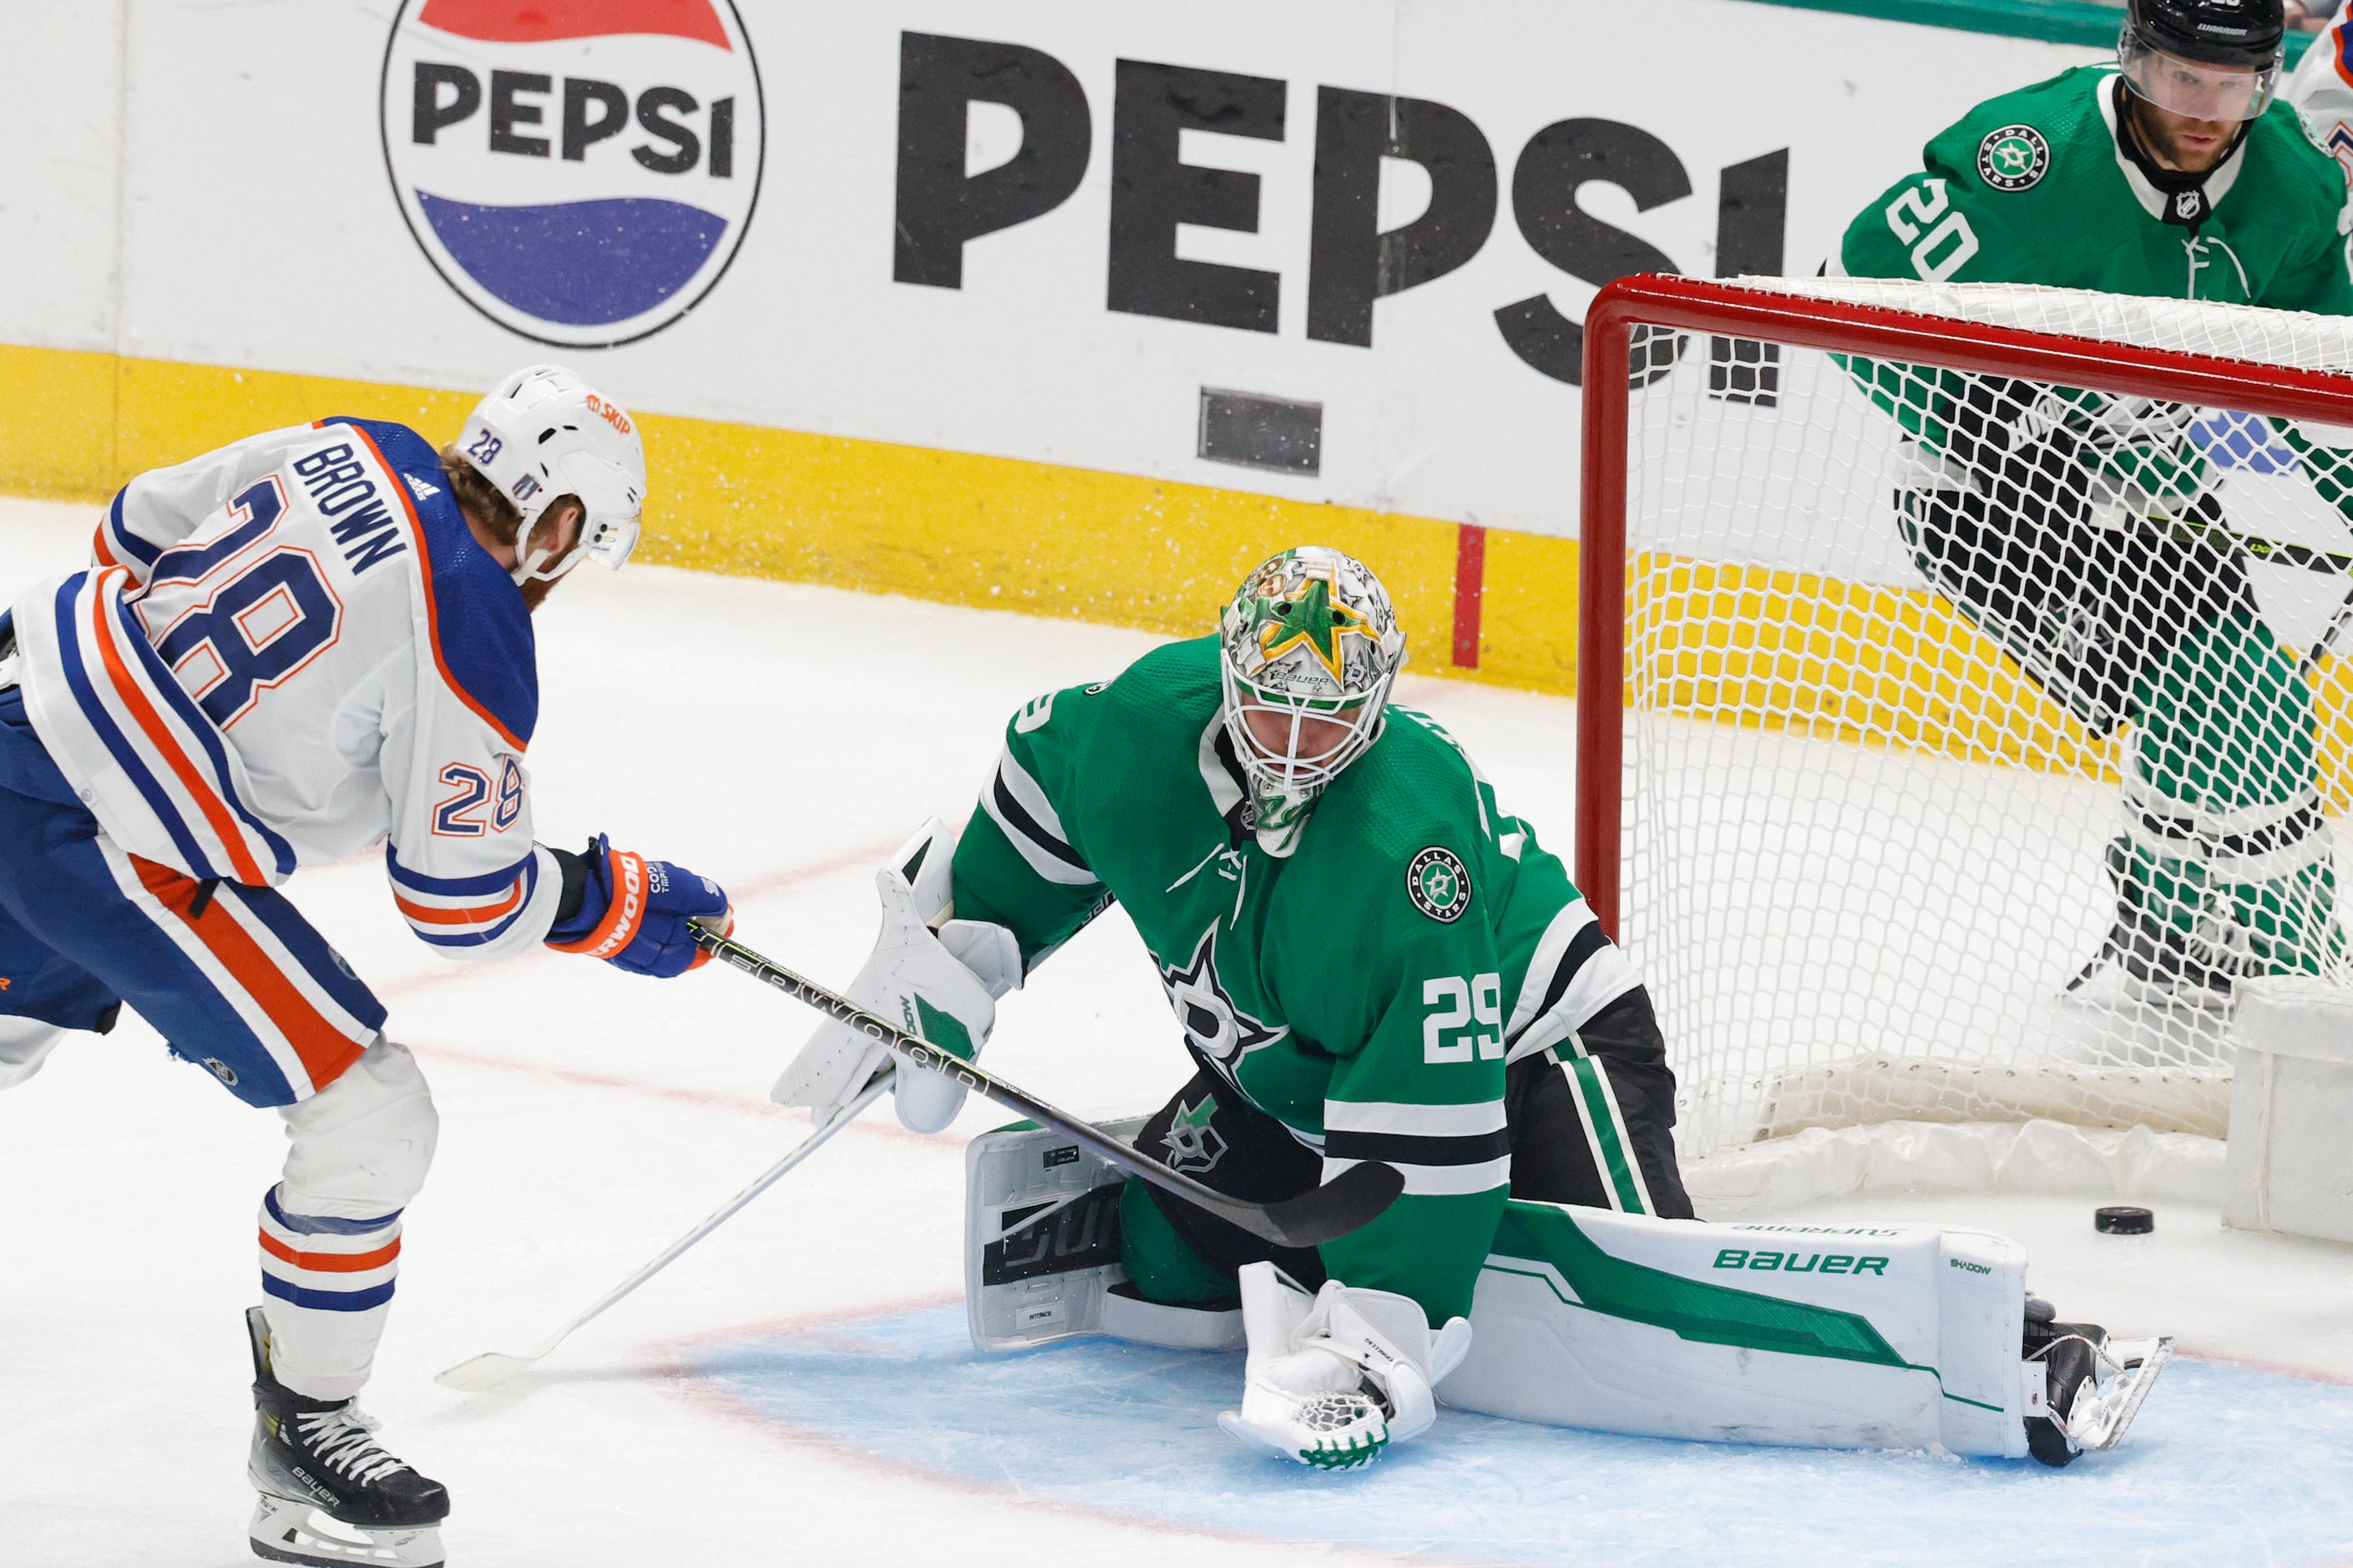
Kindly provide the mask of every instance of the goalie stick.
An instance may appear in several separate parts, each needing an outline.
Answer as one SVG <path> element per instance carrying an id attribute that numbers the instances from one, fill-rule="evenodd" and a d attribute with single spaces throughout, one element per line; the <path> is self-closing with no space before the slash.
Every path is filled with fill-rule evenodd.
<path id="1" fill-rule="evenodd" d="M 1182 1175 L 1097 1129 L 1018 1088 L 865 1012 L 840 996 L 699 924 L 690 924 L 696 942 L 712 955 L 888 1046 L 902 1065 L 942 1074 L 1047 1128 L 1140 1179 L 1279 1246 L 1304 1248 L 1344 1236 L 1379 1216 L 1402 1190 L 1404 1178 L 1392 1165 L 1369 1162 L 1352 1166 L 1328 1183 L 1292 1198 L 1266 1205 L 1238 1200 Z"/>
<path id="2" fill-rule="evenodd" d="M 438 1384 L 472 1393 L 496 1386 L 554 1351 L 568 1336 L 639 1287 L 803 1162 L 889 1089 L 893 1074 L 881 1071 L 834 1120 L 816 1131 L 695 1227 L 533 1349 L 518 1354 L 489 1351 L 444 1370 L 434 1379 Z"/>

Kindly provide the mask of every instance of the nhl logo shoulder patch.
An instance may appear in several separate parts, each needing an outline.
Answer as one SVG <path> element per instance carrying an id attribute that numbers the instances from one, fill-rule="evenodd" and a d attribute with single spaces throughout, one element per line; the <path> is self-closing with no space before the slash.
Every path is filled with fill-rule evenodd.
<path id="1" fill-rule="evenodd" d="M 1472 881 L 1466 867 L 1457 856 L 1442 847 L 1431 846 L 1416 854 L 1407 870 L 1408 893 L 1416 908 L 1428 917 L 1443 923 L 1452 923 L 1467 910 L 1472 898 Z"/>
<path id="2" fill-rule="evenodd" d="M 2016 122 L 1989 132 L 1981 141 L 1977 156 L 1978 172 L 1990 189 L 2013 193 L 2031 188 L 2043 178 L 2051 164 L 2051 150 L 2047 139 L 2032 126 Z"/>

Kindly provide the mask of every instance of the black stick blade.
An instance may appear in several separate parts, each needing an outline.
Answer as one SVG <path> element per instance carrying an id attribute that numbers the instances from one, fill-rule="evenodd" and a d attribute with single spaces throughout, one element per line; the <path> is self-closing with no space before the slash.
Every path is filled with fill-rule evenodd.
<path id="1" fill-rule="evenodd" d="M 1385 1163 L 1368 1163 L 1353 1165 L 1332 1181 L 1295 1197 L 1259 1208 L 1249 1214 L 1229 1213 L 1225 1217 L 1279 1245 L 1294 1247 L 1311 1247 L 1347 1234 L 1380 1216 L 1402 1191 L 1405 1180 L 1397 1169 Z"/>

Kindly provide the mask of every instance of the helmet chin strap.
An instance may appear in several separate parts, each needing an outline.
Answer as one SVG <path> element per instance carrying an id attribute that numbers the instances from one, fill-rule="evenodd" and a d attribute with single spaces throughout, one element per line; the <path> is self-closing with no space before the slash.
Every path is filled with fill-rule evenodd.
<path id="1" fill-rule="evenodd" d="M 577 566 L 585 552 L 576 540 L 574 548 L 560 559 L 553 570 L 541 569 L 556 554 L 551 548 L 531 549 L 533 539 L 540 531 L 540 524 L 555 509 L 552 507 L 543 510 L 522 528 L 516 543 L 516 563 L 509 574 L 519 586 L 535 580 L 555 581 Z"/>

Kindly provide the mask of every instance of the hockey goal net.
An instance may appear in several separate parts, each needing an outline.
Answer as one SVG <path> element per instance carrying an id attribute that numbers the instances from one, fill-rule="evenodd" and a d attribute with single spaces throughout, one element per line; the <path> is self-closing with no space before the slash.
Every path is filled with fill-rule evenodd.
<path id="1" fill-rule="evenodd" d="M 1678 1144 L 1690 1156 L 1810 1128 L 1901 1121 L 2066 1122 L 2221 1135 L 2227 1119 L 2233 995 L 2247 976 L 2294 972 L 2353 985 L 2337 879 L 2344 818 L 2353 795 L 2353 321 L 2058 289 L 1838 279 L 1702 281 L 1643 276 L 1604 289 L 1587 321 L 1577 880 L 1651 987 L 1683 1090 Z"/>

